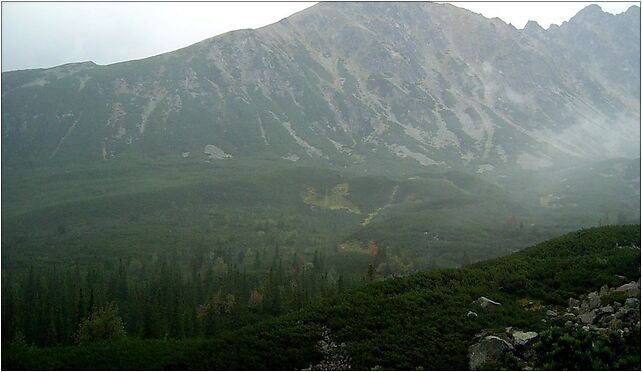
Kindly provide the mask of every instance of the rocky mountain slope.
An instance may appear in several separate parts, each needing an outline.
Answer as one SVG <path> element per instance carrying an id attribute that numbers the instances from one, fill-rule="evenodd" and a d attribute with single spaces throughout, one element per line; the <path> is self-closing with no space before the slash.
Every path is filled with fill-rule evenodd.
<path id="1" fill-rule="evenodd" d="M 564 24 L 544 30 L 532 21 L 523 30 L 448 4 L 416 3 L 322 3 L 264 28 L 230 32 L 176 51 L 146 59 L 104 66 L 87 62 L 46 69 L 2 73 L 2 155 L 6 163 L 84 162 L 147 157 L 178 157 L 201 161 L 253 156 L 365 169 L 402 162 L 413 167 L 451 167 L 492 174 L 502 168 L 543 169 L 581 159 L 639 156 L 640 81 L 640 9 L 636 5 L 618 16 L 605 13 L 593 4 Z"/>

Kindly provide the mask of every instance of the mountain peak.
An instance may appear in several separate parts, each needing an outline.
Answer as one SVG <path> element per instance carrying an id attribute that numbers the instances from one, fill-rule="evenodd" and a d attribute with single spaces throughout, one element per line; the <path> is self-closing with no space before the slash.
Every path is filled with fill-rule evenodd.
<path id="1" fill-rule="evenodd" d="M 571 18 L 569 22 L 571 23 L 580 21 L 580 22 L 584 21 L 593 22 L 597 21 L 601 18 L 607 14 L 602 9 L 599 5 L 595 4 L 591 4 L 579 11 L 576 15 Z"/>
<path id="2" fill-rule="evenodd" d="M 539 23 L 533 20 L 529 20 L 526 24 L 524 28 L 525 31 L 528 32 L 538 32 L 545 31 L 539 24 Z"/>

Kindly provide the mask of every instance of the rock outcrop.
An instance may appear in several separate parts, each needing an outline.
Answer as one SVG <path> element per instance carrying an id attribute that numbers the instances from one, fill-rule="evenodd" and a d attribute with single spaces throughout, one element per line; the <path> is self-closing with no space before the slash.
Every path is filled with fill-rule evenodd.
<path id="1" fill-rule="evenodd" d="M 563 311 L 548 306 L 541 310 L 546 317 L 543 321 L 554 325 L 561 326 L 569 332 L 573 332 L 579 328 L 588 332 L 597 332 L 603 334 L 617 333 L 621 335 L 629 332 L 635 328 L 640 328 L 640 281 L 625 284 L 617 288 L 610 288 L 605 285 L 598 291 L 591 292 L 577 299 L 571 297 L 568 301 L 568 307 Z M 507 327 L 504 332 L 496 333 L 482 332 L 476 336 L 476 342 L 469 347 L 469 369 L 474 370 L 483 367 L 501 366 L 504 362 L 508 352 L 512 353 L 526 369 L 531 369 L 537 360 L 536 348 L 534 347 L 539 339 L 539 333 L 532 331 L 523 331 Z M 481 297 L 473 303 L 483 307 L 500 304 L 485 297 Z"/>
<path id="2" fill-rule="evenodd" d="M 591 292 L 579 301 L 573 299 L 569 300 L 568 314 L 572 314 L 574 316 L 569 315 L 564 325 L 567 329 L 571 330 L 581 327 L 586 330 L 605 333 L 615 330 L 627 331 L 635 326 L 640 327 L 640 283 L 632 281 L 617 288 L 602 287 L 599 292 Z M 626 297 L 623 304 L 615 299 L 617 295 Z M 580 307 L 576 306 L 580 301 Z"/>

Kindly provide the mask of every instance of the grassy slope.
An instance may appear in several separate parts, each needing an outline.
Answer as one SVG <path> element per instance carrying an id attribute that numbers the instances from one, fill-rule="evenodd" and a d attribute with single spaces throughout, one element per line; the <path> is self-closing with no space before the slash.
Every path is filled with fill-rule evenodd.
<path id="1" fill-rule="evenodd" d="M 210 163 L 183 162 L 106 164 L 94 167 L 76 167 L 23 170 L 3 168 L 3 186 L 2 224 L 6 232 L 3 236 L 3 267 L 7 269 L 78 261 L 85 262 L 129 256 L 148 256 L 160 250 L 172 249 L 186 252 L 197 247 L 219 248 L 228 247 L 234 254 L 255 249 L 271 249 L 277 241 L 287 252 L 301 249 L 310 256 L 314 250 L 327 250 L 329 256 L 340 241 L 356 239 L 364 246 L 371 239 L 383 244 L 403 261 L 421 268 L 434 258 L 439 266 L 457 266 L 465 250 L 474 261 L 500 255 L 580 226 L 560 227 L 543 219 L 534 221 L 529 210 L 510 200 L 505 192 L 480 179 L 455 172 L 424 174 L 412 177 L 365 175 L 308 167 L 280 162 L 235 160 Z M 344 197 L 354 208 L 333 210 L 304 203 L 312 186 L 321 200 L 341 183 L 350 186 Z M 538 231 L 507 229 L 506 223 L 511 217 L 543 225 Z M 439 241 L 426 242 L 425 231 L 441 236 Z M 366 227 L 360 224 L 375 210 L 377 214 Z M 366 258 L 358 256 L 352 259 L 362 262 Z"/>
<path id="2" fill-rule="evenodd" d="M 244 328 L 210 340 L 150 341 L 132 340 L 81 347 L 10 349 L 3 345 L 2 369 L 301 369 L 321 358 L 314 344 L 319 340 L 321 326 L 329 327 L 335 341 L 346 342 L 354 369 L 369 369 L 377 365 L 399 369 L 467 369 L 466 351 L 475 333 L 483 329 L 511 326 L 540 331 L 544 327 L 542 311 L 530 311 L 519 305 L 519 301 L 525 298 L 553 305 L 563 305 L 568 297 L 577 296 L 604 285 L 615 286 L 640 277 L 640 249 L 617 249 L 615 245 L 640 245 L 640 226 L 614 226 L 578 231 L 540 244 L 509 256 L 457 269 L 438 270 L 380 282 L 280 318 Z M 504 306 L 480 310 L 470 303 L 481 295 L 500 301 Z M 479 318 L 466 318 L 468 309 L 479 312 Z M 623 274 L 627 280 L 616 277 Z"/>

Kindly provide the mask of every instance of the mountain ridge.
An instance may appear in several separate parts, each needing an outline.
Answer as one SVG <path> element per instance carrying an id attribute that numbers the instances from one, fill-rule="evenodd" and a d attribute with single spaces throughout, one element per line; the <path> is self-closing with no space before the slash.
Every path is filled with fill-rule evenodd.
<path id="1" fill-rule="evenodd" d="M 402 161 L 420 168 L 441 167 L 465 168 L 477 173 L 496 172 L 496 168 L 540 169 L 571 162 L 575 159 L 609 156 L 634 156 L 640 145 L 631 140 L 639 130 L 639 87 L 633 87 L 631 76 L 639 75 L 639 61 L 627 47 L 639 42 L 639 34 L 624 39 L 608 59 L 601 49 L 623 33 L 610 24 L 585 27 L 577 16 L 563 25 L 534 35 L 530 28 L 519 29 L 448 4 L 321 3 L 263 28 L 228 32 L 175 51 L 148 58 L 103 66 L 87 63 L 66 65 L 50 69 L 3 73 L 3 154 L 10 162 L 28 159 L 34 162 L 104 160 L 134 156 L 184 156 L 206 160 L 205 147 L 210 144 L 233 157 L 268 154 L 290 160 L 313 161 L 360 170 Z M 569 41 L 595 34 L 595 28 L 603 37 L 593 50 L 582 45 L 565 48 Z M 609 73 L 605 66 L 614 61 L 625 64 L 621 72 Z M 606 19 L 630 17 L 634 27 L 634 8 Z M 588 55 L 598 61 L 589 66 L 579 60 Z M 571 48 L 579 57 L 562 53 Z"/>

